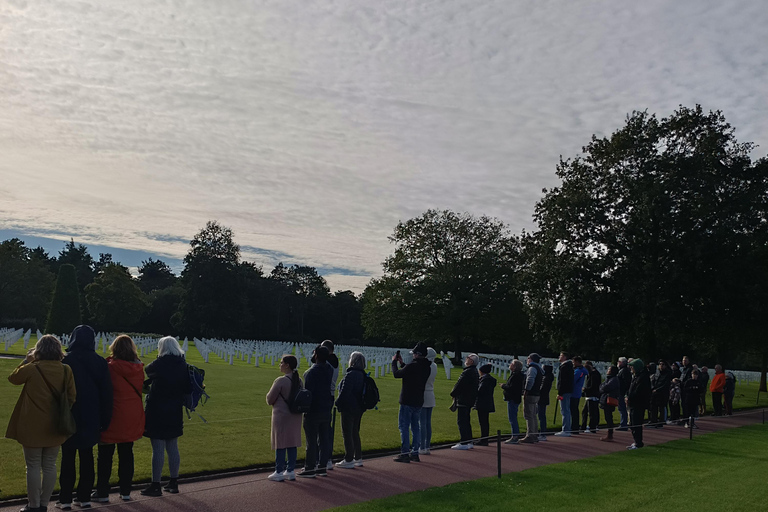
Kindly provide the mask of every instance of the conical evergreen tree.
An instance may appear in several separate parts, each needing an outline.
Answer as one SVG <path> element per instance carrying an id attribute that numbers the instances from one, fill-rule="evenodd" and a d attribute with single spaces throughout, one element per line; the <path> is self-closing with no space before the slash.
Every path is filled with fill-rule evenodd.
<path id="1" fill-rule="evenodd" d="M 81 324 L 81 315 L 77 282 L 76 271 L 75 267 L 70 264 L 62 264 L 59 269 L 58 278 L 56 284 L 45 330 L 46 333 L 58 335 L 65 334 L 71 332 L 77 325 Z"/>

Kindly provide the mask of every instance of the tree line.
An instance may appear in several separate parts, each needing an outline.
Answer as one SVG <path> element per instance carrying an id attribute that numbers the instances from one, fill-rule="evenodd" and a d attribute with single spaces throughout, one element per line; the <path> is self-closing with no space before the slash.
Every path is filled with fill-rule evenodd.
<path id="1" fill-rule="evenodd" d="M 768 361 L 768 159 L 751 160 L 754 144 L 738 142 L 721 112 L 705 112 L 699 107 L 681 107 L 664 119 L 642 111 L 628 115 L 625 125 L 606 138 L 593 136 L 579 157 L 559 160 L 556 171 L 562 185 L 544 191 L 533 212 L 536 229 L 513 234 L 503 222 L 484 216 L 433 210 L 398 224 L 390 238 L 395 250 L 384 260 L 382 276 L 371 281 L 359 298 L 349 291 L 332 293 L 313 267 L 279 264 L 269 272 L 242 260 L 231 230 L 212 220 L 192 239 L 180 277 L 174 275 L 163 261 L 144 261 L 135 279 L 106 253 L 93 260 L 84 246 L 69 241 L 55 259 L 39 248 L 27 249 L 18 239 L 0 244 L 0 319 L 48 318 L 55 277 L 66 264 L 74 266 L 82 316 L 104 330 L 129 330 L 202 336 L 318 340 L 330 337 L 342 343 L 355 341 L 400 346 L 423 340 L 441 349 L 507 352 L 567 350 L 600 360 L 624 354 L 651 358 L 710 357 L 722 363 L 766 370 Z"/>

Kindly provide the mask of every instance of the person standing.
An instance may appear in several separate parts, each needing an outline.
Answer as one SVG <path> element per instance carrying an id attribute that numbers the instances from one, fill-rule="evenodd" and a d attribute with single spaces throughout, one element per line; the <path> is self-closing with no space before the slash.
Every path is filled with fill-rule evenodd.
<path id="1" fill-rule="evenodd" d="M 618 408 L 620 416 L 620 422 L 618 430 L 625 431 L 628 429 L 628 413 L 625 400 L 632 378 L 632 374 L 628 366 L 628 361 L 626 357 L 620 357 L 617 364 L 618 370 L 618 376 L 620 388 L 619 391 L 619 404 Z"/>
<path id="2" fill-rule="evenodd" d="M 626 448 L 632 450 L 644 447 L 643 438 L 643 427 L 642 425 L 646 411 L 650 405 L 651 391 L 650 377 L 647 369 L 641 359 L 633 359 L 629 363 L 633 376 L 627 395 L 626 400 L 630 419 L 632 435 L 634 442 Z"/>
<path id="3" fill-rule="evenodd" d="M 522 399 L 523 386 L 525 378 L 522 369 L 522 363 L 517 359 L 513 359 L 509 366 L 511 372 L 506 382 L 500 385 L 503 390 L 503 397 L 507 404 L 508 420 L 510 424 L 512 433 L 511 437 L 504 444 L 516 444 L 519 440 L 520 434 L 519 427 L 518 412 Z"/>
<path id="4" fill-rule="evenodd" d="M 314 351 L 312 359 L 314 363 L 304 374 L 305 387 L 312 393 L 312 397 L 309 412 L 304 414 L 303 426 L 307 444 L 304 469 L 295 476 L 306 478 L 313 478 L 317 476 L 327 476 L 327 463 L 330 458 L 331 446 L 331 434 L 330 429 L 331 413 L 333 406 L 333 397 L 331 390 L 333 367 L 327 363 L 329 353 L 327 347 L 317 346 Z"/>
<path id="5" fill-rule="evenodd" d="M 618 377 L 618 368 L 615 366 L 610 366 L 606 373 L 606 381 L 600 385 L 600 407 L 603 408 L 607 429 L 607 435 L 602 437 L 600 441 L 612 442 L 614 430 L 613 413 L 616 407 L 608 402 L 614 402 L 619 403 L 620 395 L 620 383 Z"/>
<path id="6" fill-rule="evenodd" d="M 279 369 L 283 375 L 276 378 L 266 396 L 266 403 L 272 406 L 271 423 L 271 447 L 275 452 L 275 471 L 266 478 L 272 481 L 295 480 L 295 467 L 298 447 L 301 447 L 301 431 L 302 417 L 301 413 L 292 413 L 289 403 L 302 387 L 302 381 L 297 372 L 298 362 L 297 357 L 284 353 L 279 364 Z"/>
<path id="7" fill-rule="evenodd" d="M 431 372 L 431 364 L 426 358 L 427 348 L 424 343 L 420 342 L 412 349 L 413 360 L 399 369 L 397 364 L 403 364 L 399 352 L 393 357 L 392 364 L 394 377 L 402 380 L 401 392 L 399 399 L 400 406 L 398 416 L 398 425 L 401 437 L 401 454 L 393 459 L 397 462 L 407 463 L 420 461 L 418 452 L 420 445 L 420 415 L 424 400 L 424 395 L 426 384 Z"/>
<path id="8" fill-rule="evenodd" d="M 657 428 L 662 428 L 666 420 L 665 416 L 670 394 L 672 375 L 672 371 L 668 368 L 665 360 L 659 360 L 655 377 L 652 381 L 652 393 L 649 419 L 650 417 L 650 426 Z"/>
<path id="9" fill-rule="evenodd" d="M 579 435 L 579 423 L 580 401 L 583 391 L 584 385 L 588 371 L 583 367 L 581 356 L 574 356 L 572 359 L 574 367 L 574 382 L 570 405 L 572 430 L 572 434 Z"/>
<path id="10" fill-rule="evenodd" d="M 695 420 L 698 416 L 699 408 L 699 398 L 701 394 L 702 387 L 702 383 L 699 377 L 700 373 L 699 369 L 692 369 L 691 376 L 683 385 L 684 420 L 686 421 L 685 428 L 698 428 L 695 424 Z"/>
<path id="11" fill-rule="evenodd" d="M 147 378 L 144 383 L 145 388 L 149 388 L 145 405 L 145 423 L 144 436 L 150 439 L 152 451 L 151 485 L 140 492 L 145 496 L 161 496 L 164 491 L 174 494 L 179 493 L 178 482 L 180 467 L 180 456 L 177 439 L 183 435 L 183 413 L 184 397 L 192 392 L 189 372 L 184 353 L 175 337 L 165 336 L 158 341 L 158 357 L 145 368 Z M 161 478 L 167 452 L 170 480 L 166 486 L 161 488 Z"/>
<path id="12" fill-rule="evenodd" d="M 587 361 L 584 368 L 588 371 L 583 390 L 585 398 L 585 404 L 582 413 L 582 429 L 587 433 L 597 433 L 599 422 L 599 402 L 601 394 L 600 389 L 602 378 L 598 370 L 595 369 L 591 361 Z"/>
<path id="13" fill-rule="evenodd" d="M 430 451 L 432 432 L 431 420 L 433 410 L 436 404 L 436 400 L 434 390 L 434 384 L 437 372 L 437 366 L 435 362 L 436 352 L 434 348 L 428 346 L 426 359 L 430 362 L 430 375 L 425 385 L 424 396 L 424 402 L 420 414 L 420 443 L 419 454 L 424 454 L 429 455 Z"/>
<path id="14" fill-rule="evenodd" d="M 543 370 L 539 364 L 540 356 L 538 353 L 531 353 L 527 359 L 528 368 L 525 381 L 523 394 L 524 414 L 527 432 L 521 443 L 535 443 L 539 442 L 538 435 L 538 428 L 537 409 L 540 395 L 541 385 L 543 378 Z"/>
<path id="15" fill-rule="evenodd" d="M 477 410 L 479 423 L 481 431 L 481 439 L 477 444 L 481 446 L 487 446 L 489 433 L 489 414 L 495 412 L 494 393 L 497 381 L 490 373 L 492 370 L 492 364 L 484 364 L 478 368 L 479 378 L 479 382 L 477 396 L 474 407 Z"/>
<path id="16" fill-rule="evenodd" d="M 715 374 L 710 384 L 710 391 L 712 395 L 713 409 L 714 409 L 713 416 L 722 416 L 723 414 L 722 398 L 726 380 L 724 371 L 721 365 L 717 364 L 715 367 Z"/>
<path id="17" fill-rule="evenodd" d="M 688 409 L 687 398 L 684 391 L 686 382 L 692 378 L 693 367 L 688 356 L 683 356 L 681 361 L 682 365 L 680 369 L 681 403 L 683 417 L 680 420 L 679 424 L 684 424 Z M 696 404 L 698 408 L 698 398 Z"/>
<path id="18" fill-rule="evenodd" d="M 68 352 L 62 361 L 72 369 L 77 390 L 77 400 L 72 409 L 77 426 L 77 432 L 62 445 L 62 455 L 60 479 L 59 508 L 69 509 L 73 502 L 84 508 L 90 507 L 91 494 L 95 479 L 93 448 L 99 441 L 101 433 L 109 427 L 113 410 L 113 389 L 107 361 L 95 352 L 95 332 L 90 326 L 80 325 L 74 329 L 70 337 Z M 73 499 L 76 477 L 76 455 L 79 459 L 79 477 L 75 499 Z"/>
<path id="19" fill-rule="evenodd" d="M 70 368 L 61 362 L 64 356 L 60 341 L 55 336 L 45 335 L 40 338 L 21 363 L 7 378 L 12 385 L 24 385 L 13 411 L 5 434 L 6 438 L 16 440 L 22 445 L 26 467 L 26 477 L 28 504 L 21 510 L 28 512 L 46 510 L 56 482 L 56 461 L 60 446 L 67 440 L 68 436 L 59 432 L 52 420 L 54 413 L 52 406 L 55 399 L 65 393 L 69 405 L 76 401 L 76 388 L 73 374 Z"/>
<path id="20" fill-rule="evenodd" d="M 457 380 L 450 394 L 453 398 L 457 409 L 457 421 L 460 437 L 460 442 L 452 446 L 451 449 L 464 450 L 473 449 L 472 439 L 471 416 L 471 408 L 474 406 L 478 391 L 479 379 L 477 368 L 479 361 L 479 356 L 476 354 L 471 354 L 466 357 L 462 373 Z"/>
<path id="21" fill-rule="evenodd" d="M 736 376 L 729 370 L 726 374 L 724 387 L 723 390 L 723 396 L 725 404 L 725 414 L 729 416 L 733 415 L 733 401 L 735 394 Z"/>
<path id="22" fill-rule="evenodd" d="M 344 459 L 336 463 L 337 467 L 348 469 L 354 468 L 356 464 L 362 465 L 362 449 L 360 435 L 361 420 L 365 410 L 363 402 L 363 394 L 365 382 L 365 372 L 366 364 L 364 355 L 360 351 L 355 351 L 350 354 L 347 370 L 339 386 L 339 395 L 335 404 L 341 415 L 341 425 L 345 452 Z"/>
<path id="23" fill-rule="evenodd" d="M 706 395 L 709 384 L 710 378 L 707 366 L 702 366 L 700 370 L 699 378 L 701 382 L 701 392 L 699 398 L 699 415 L 704 415 L 706 412 Z"/>
<path id="24" fill-rule="evenodd" d="M 673 378 L 670 386 L 669 401 L 670 417 L 666 424 L 672 424 L 680 420 L 681 412 L 682 390 L 679 378 Z"/>
<path id="25" fill-rule="evenodd" d="M 557 385 L 558 399 L 561 404 L 562 426 L 561 432 L 554 433 L 557 436 L 568 437 L 571 435 L 572 419 L 570 407 L 574 381 L 574 369 L 572 361 L 569 358 L 567 353 L 561 352 L 559 356 L 560 365 L 558 370 Z"/>
<path id="26" fill-rule="evenodd" d="M 96 489 L 90 498 L 94 501 L 104 503 L 109 501 L 110 480 L 114 453 L 117 446 L 118 458 L 118 475 L 121 499 L 129 502 L 134 472 L 134 463 L 133 444 L 142 437 L 145 425 L 145 416 L 143 408 L 142 390 L 144 378 L 144 366 L 139 358 L 137 348 L 133 340 L 127 334 L 116 337 L 110 346 L 110 355 L 107 359 L 113 390 L 113 413 L 109 428 L 102 433 L 98 448 L 98 476 Z"/>
<path id="27" fill-rule="evenodd" d="M 539 432 L 539 441 L 546 441 L 547 424 L 546 417 L 546 411 L 550 401 L 550 393 L 554 379 L 553 366 L 549 364 L 542 365 L 543 375 L 538 406 Z"/>

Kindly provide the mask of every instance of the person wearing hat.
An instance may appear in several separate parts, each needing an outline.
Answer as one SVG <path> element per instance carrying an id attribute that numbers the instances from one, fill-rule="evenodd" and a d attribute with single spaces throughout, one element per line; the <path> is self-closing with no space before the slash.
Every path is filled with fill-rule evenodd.
<path id="1" fill-rule="evenodd" d="M 643 429 L 642 425 L 646 410 L 650 407 L 651 391 L 651 385 L 649 373 L 641 359 L 633 359 L 629 363 L 633 376 L 627 393 L 626 402 L 629 414 L 630 428 L 634 442 L 626 448 L 631 450 L 643 447 Z"/>
<path id="2" fill-rule="evenodd" d="M 465 358 L 464 369 L 449 395 L 454 398 L 457 414 L 457 421 L 460 437 L 460 442 L 453 446 L 452 449 L 463 450 L 473 449 L 473 445 L 471 439 L 473 438 L 470 417 L 471 409 L 474 405 L 478 394 L 479 377 L 477 369 L 480 357 L 476 354 L 470 354 Z"/>
<path id="3" fill-rule="evenodd" d="M 527 359 L 528 368 L 523 391 L 523 412 L 526 424 L 526 436 L 519 442 L 524 443 L 535 443 L 539 442 L 538 435 L 538 427 L 537 408 L 540 396 L 541 385 L 543 377 L 543 371 L 539 363 L 541 359 L 539 353 L 531 353 Z"/>
<path id="4" fill-rule="evenodd" d="M 474 407 L 477 411 L 481 432 L 481 439 L 477 444 L 481 446 L 487 446 L 489 433 L 489 414 L 495 412 L 494 393 L 497 382 L 495 378 L 491 375 L 492 368 L 492 364 L 484 364 L 478 368 L 479 378 L 479 383 L 477 396 Z"/>
<path id="5" fill-rule="evenodd" d="M 432 432 L 431 421 L 432 412 L 436 404 L 436 400 L 434 392 L 434 382 L 436 378 L 437 370 L 437 366 L 435 362 L 436 352 L 434 348 L 428 346 L 426 358 L 430 363 L 430 374 L 425 386 L 424 397 L 424 401 L 420 415 L 420 430 L 421 436 L 420 443 L 419 454 L 430 454 L 430 449 Z"/>
<path id="6" fill-rule="evenodd" d="M 420 421 L 421 409 L 424 403 L 425 388 L 431 372 L 430 363 L 426 356 L 428 347 L 420 341 L 412 350 L 413 360 L 399 369 L 397 354 L 392 361 L 393 377 L 403 379 L 399 401 L 400 405 L 398 417 L 398 425 L 401 436 L 401 454 L 393 459 L 397 462 L 406 463 L 419 462 L 420 432 Z"/>

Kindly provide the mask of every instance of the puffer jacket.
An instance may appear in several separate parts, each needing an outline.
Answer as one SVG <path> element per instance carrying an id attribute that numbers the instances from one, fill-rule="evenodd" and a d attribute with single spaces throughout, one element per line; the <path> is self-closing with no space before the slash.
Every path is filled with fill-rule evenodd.
<path id="1" fill-rule="evenodd" d="M 145 416 L 142 398 L 142 390 L 144 378 L 144 364 L 140 361 L 126 361 L 109 357 L 107 360 L 113 388 L 113 413 L 109 428 L 102 432 L 100 442 L 105 443 L 122 443 L 136 441 L 142 437 L 145 425 Z"/>

